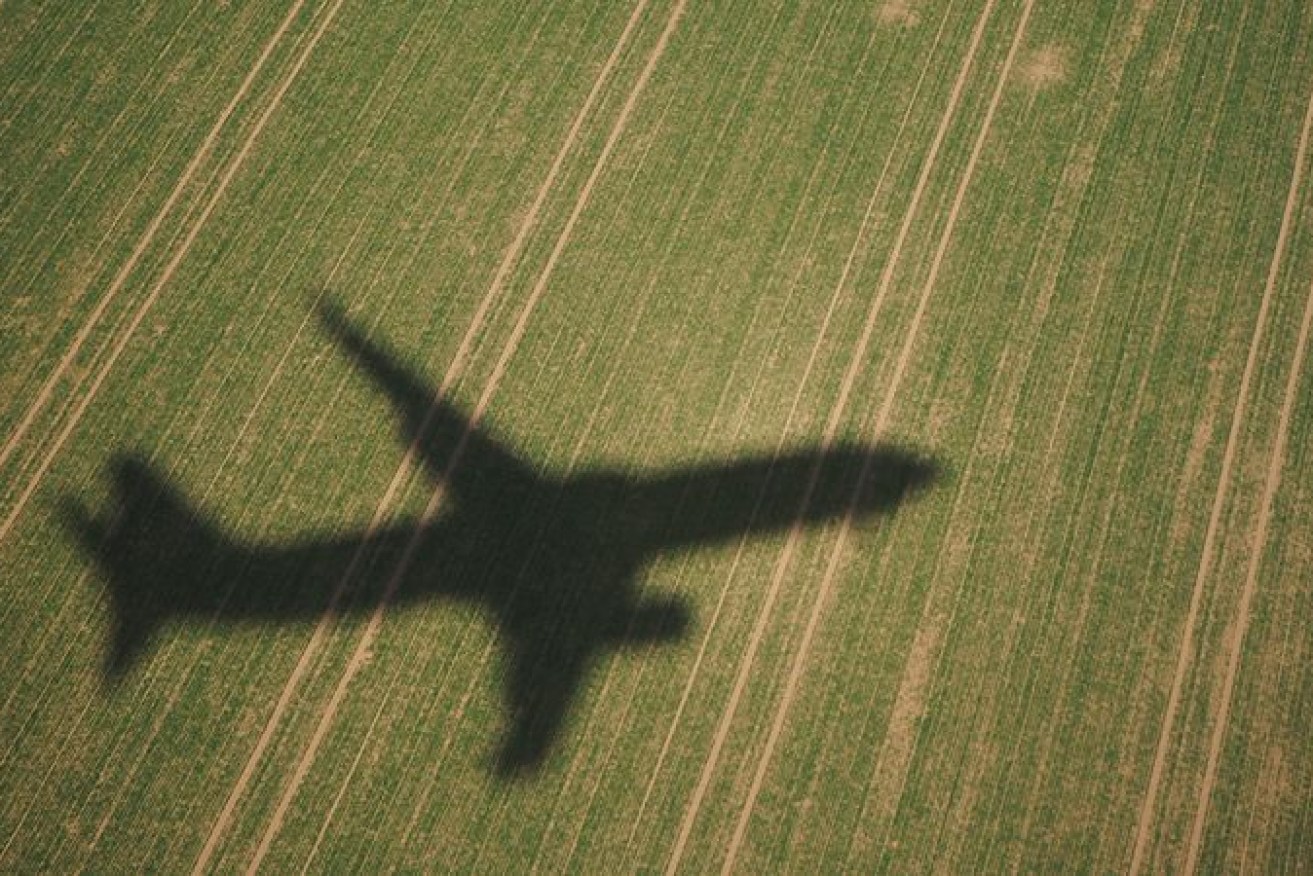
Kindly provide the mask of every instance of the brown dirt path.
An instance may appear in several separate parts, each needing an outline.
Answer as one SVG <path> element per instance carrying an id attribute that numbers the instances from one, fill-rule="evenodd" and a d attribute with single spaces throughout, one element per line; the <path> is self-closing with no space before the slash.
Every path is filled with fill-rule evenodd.
<path id="1" fill-rule="evenodd" d="M 739 540 L 716 602 L 707 622 L 690 670 L 686 678 L 679 701 L 668 725 L 661 748 L 653 764 L 639 807 L 632 821 L 625 852 L 631 851 L 640 825 L 670 751 L 710 644 L 715 633 L 729 593 L 729 587 L 747 547 L 747 535 Z M 845 280 L 866 238 L 866 229 L 871 220 L 873 208 L 869 205 L 845 263 L 841 279 L 834 289 L 803 369 L 789 410 L 785 417 L 785 429 L 773 451 L 773 456 L 778 457 L 783 450 L 814 366 L 827 336 L 833 315 L 840 302 Z M 791 281 L 789 294 L 790 300 L 797 291 L 804 269 L 811 264 L 813 250 L 819 231 L 819 224 L 808 242 L 796 273 Z M 893 142 L 899 143 L 929 66 L 923 68 L 910 102 L 901 120 Z M 876 193 L 881 192 L 893 159 L 892 149 L 883 164 L 874 189 Z M 816 182 L 820 168 L 818 164 L 808 178 L 805 190 L 809 192 Z M 869 40 L 858 69 L 864 66 L 872 45 Z M 824 214 L 832 201 L 833 194 L 825 200 Z M 748 404 L 755 394 L 755 377 L 752 391 L 748 394 Z M 846 167 L 851 150 L 842 163 Z M 799 217 L 796 212 L 793 221 L 796 226 Z M 758 508 L 754 507 L 752 517 L 756 515 Z"/>
<path id="2" fill-rule="evenodd" d="M 1129 869 L 1131 874 L 1139 873 L 1144 864 L 1153 826 L 1157 797 L 1167 759 L 1184 681 L 1194 655 L 1194 642 L 1205 586 L 1216 560 L 1217 540 L 1241 431 L 1246 415 L 1260 348 L 1268 320 L 1270 307 L 1289 242 L 1301 191 L 1310 136 L 1313 131 L 1313 98 L 1312 94 L 1306 108 L 1282 219 L 1231 420 L 1231 424 L 1177 658 L 1177 662 L 1152 764 L 1149 782 L 1140 810 Z M 1252 595 L 1251 581 L 1247 579 L 1241 605 L 1247 618 L 1248 597 Z M 1272 465 L 1278 466 L 1276 475 L 1269 469 L 1269 480 L 1279 477 L 1280 462 L 1274 450 Z M 1196 840 L 1201 839 L 1192 832 L 1190 857 L 1197 855 Z M 1206 780 L 1201 793 L 1211 792 L 1210 782 Z M 1231 635 L 1243 635 L 1242 623 Z M 1261 544 L 1254 549 L 1256 557 L 1261 555 Z M 1216 767 L 1210 750 L 1210 770 Z M 1201 832 L 1202 827 L 1197 818 L 1194 829 Z M 1302 361 L 1303 338 L 1302 334 L 1299 357 Z M 1266 524 L 1264 520 L 1261 533 L 1265 536 Z M 1290 413 L 1283 405 L 1282 416 Z"/>
<path id="3" fill-rule="evenodd" d="M 920 173 L 889 257 L 883 270 L 877 290 L 830 415 L 822 441 L 822 449 L 832 446 L 852 388 L 861 369 L 877 317 L 887 296 L 906 241 L 943 141 L 954 117 L 986 25 L 993 9 L 994 0 L 989 1 L 978 20 L 960 70 L 934 138 L 923 162 Z M 677 871 L 736 714 L 784 577 L 802 534 L 801 515 L 789 532 L 756 622 L 751 632 L 729 697 L 723 710 L 694 792 L 686 807 L 679 832 L 667 863 L 666 874 L 672 874 Z M 856 243 L 837 284 L 845 285 L 858 247 Z M 864 236 L 875 205 L 874 194 L 858 235 L 859 242 Z M 818 472 L 814 472 L 804 494 L 804 505 L 809 502 Z M 727 866 L 732 866 L 732 859 L 737 843 L 732 841 Z"/>
<path id="4" fill-rule="evenodd" d="M 1257 587 L 1257 576 L 1263 557 L 1276 494 L 1280 484 L 1293 412 L 1303 371 L 1313 319 L 1313 285 L 1306 300 L 1294 358 L 1291 365 L 1279 416 L 1277 437 L 1269 459 L 1264 486 L 1260 515 L 1254 531 L 1246 574 L 1236 617 L 1224 640 L 1228 653 L 1225 680 L 1210 742 L 1205 777 L 1200 789 L 1189 842 L 1185 872 L 1196 872 L 1210 802 L 1216 780 L 1242 649 L 1251 617 L 1253 600 Z M 1313 98 L 1309 105 L 1309 117 L 1313 117 Z"/>
<path id="5" fill-rule="evenodd" d="M 90 335 L 153 241 L 166 216 L 171 212 L 203 161 L 208 156 L 237 106 L 246 96 L 267 61 L 304 5 L 305 0 L 296 0 L 264 48 L 259 57 L 217 119 L 180 176 L 169 196 L 150 222 L 130 255 L 75 337 L 62 358 L 30 403 L 22 418 L 0 448 L 0 468 L 4 465 L 25 437 L 38 416 L 48 403 L 58 382 L 65 376 Z M 19 503 L 19 511 L 48 467 L 47 460 L 32 478 Z M 8 532 L 18 511 L 14 511 L 0 528 L 0 542 Z M 151 295 L 128 330 L 129 336 L 154 299 Z M 207 210 L 196 223 L 187 243 L 209 215 Z M 85 405 L 79 405 L 73 416 L 74 425 Z M 101 381 L 97 380 L 86 396 L 93 396 Z M 245 153 L 239 153 L 232 163 L 240 164 Z"/>
<path id="6" fill-rule="evenodd" d="M 193 866 L 192 874 L 199 874 L 207 868 L 220 840 L 227 830 L 236 809 L 303 678 L 312 665 L 337 617 L 337 607 L 364 557 L 371 535 L 377 532 L 392 512 L 396 497 L 413 472 L 418 453 L 417 437 L 407 449 L 369 523 L 360 549 L 354 556 L 334 589 L 329 603 L 282 689 L 259 737 L 212 827 L 205 845 Z M 444 377 L 429 413 L 436 412 L 438 403 L 462 374 L 475 338 L 481 330 L 494 303 L 501 294 L 511 270 L 517 262 L 530 232 L 567 156 L 573 149 L 585 121 L 616 64 L 648 0 L 640 0 L 576 116 L 511 244 L 507 249 Z M 426 423 L 416 433 L 423 434 Z"/>
<path id="7" fill-rule="evenodd" d="M 47 452 L 31 476 L 26 487 L 0 527 L 0 543 L 4 540 L 40 484 L 44 476 L 98 393 L 101 387 L 138 328 L 189 251 L 196 238 L 254 147 L 255 142 L 295 81 L 342 4 L 342 0 L 336 0 L 333 6 L 325 13 L 313 35 L 307 40 L 296 60 L 236 154 L 231 161 L 180 245 L 112 347 L 86 392 L 70 413 L 63 427 L 47 446 Z M 127 267 L 118 276 L 126 280 Z"/>
<path id="8" fill-rule="evenodd" d="M 481 395 L 470 414 L 466 436 L 478 425 L 526 331 L 529 320 L 545 292 L 555 267 L 604 169 L 683 14 L 687 0 L 677 1 L 660 36 L 620 111 L 548 259 L 520 313 Z M 420 541 L 418 533 L 407 545 L 385 587 L 384 592 L 318 721 L 316 728 L 287 783 L 247 870 L 248 874 L 257 871 L 279 830 L 293 799 L 310 768 L 355 675 L 367 661 L 393 594 L 407 571 Z M 421 517 L 421 527 L 435 518 L 442 506 L 445 491 L 440 484 L 432 493 Z M 644 0 L 635 9 L 610 61 L 612 67 L 646 4 Z M 441 481 L 447 481 L 461 461 L 464 443 L 460 440 Z M 565 152 L 572 143 L 566 142 L 561 150 Z"/>

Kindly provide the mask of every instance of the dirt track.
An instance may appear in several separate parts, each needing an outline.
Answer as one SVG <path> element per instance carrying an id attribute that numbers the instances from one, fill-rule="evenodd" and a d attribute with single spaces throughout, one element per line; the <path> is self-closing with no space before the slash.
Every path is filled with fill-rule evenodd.
<path id="1" fill-rule="evenodd" d="M 618 116 L 559 236 L 526 302 L 473 411 L 467 429 L 477 427 L 519 343 L 536 306 L 546 290 L 554 268 L 612 153 L 684 10 L 686 0 L 679 0 Z M 366 663 L 393 594 L 406 573 L 420 540 L 420 529 L 406 547 L 385 588 L 383 598 L 370 617 L 329 701 L 321 712 L 313 735 L 306 745 L 270 819 L 247 871 L 253 873 L 259 868 L 301 784 L 309 770 L 356 673 Z M 542 203 L 566 154 L 572 150 L 584 118 L 614 67 L 646 5 L 644 0 L 635 9 L 561 148 L 547 180 L 534 203 L 535 210 Z M 469 342 L 523 243 L 536 214 L 531 213 L 522 226 L 465 339 Z M 421 523 L 433 520 L 440 510 L 445 493 L 440 483 L 433 493 L 421 517 Z M 464 366 L 462 354 L 457 354 L 428 415 L 434 415 L 445 389 L 455 382 L 457 369 Z M 394 486 L 404 480 L 401 469 L 409 469 L 425 429 L 422 425 L 393 481 Z M 445 482 L 461 462 L 460 441 L 448 465 Z M 354 573 L 354 562 L 334 595 L 340 595 Z M 384 501 L 390 506 L 391 487 Z M 381 513 L 374 520 L 382 522 Z"/>
<path id="2" fill-rule="evenodd" d="M 1217 542 L 1242 430 L 1248 410 L 1250 394 L 1272 302 L 1286 255 L 1300 197 L 1310 136 L 1313 131 L 1313 99 L 1311 95 L 1304 117 L 1282 219 L 1234 408 L 1218 481 L 1177 655 L 1177 660 L 1167 704 L 1162 721 L 1148 786 L 1142 803 L 1134 843 L 1130 871 L 1137 874 L 1143 867 L 1156 812 L 1157 797 L 1167 759 L 1185 678 L 1194 658 L 1198 620 L 1205 590 L 1217 559 Z M 1247 578 L 1235 636 L 1242 638 L 1252 591 L 1252 578 Z M 1202 834 L 1202 822 L 1197 818 L 1192 832 L 1189 856 L 1192 861 L 1196 859 Z M 1215 720 L 1215 726 L 1224 728 L 1234 670 L 1233 664 L 1228 667 L 1227 694 L 1220 718 Z M 1280 463 L 1275 450 L 1269 465 L 1269 484 L 1274 491 Z M 1212 778 L 1208 778 L 1201 792 L 1201 802 L 1211 793 Z M 1209 777 L 1215 773 L 1216 751 L 1210 748 Z M 1284 424 L 1289 415 L 1289 408 L 1284 405 L 1280 416 Z M 1261 539 L 1254 555 L 1261 554 Z M 1266 530 L 1266 514 L 1260 530 Z M 1303 338 L 1298 356 L 1302 358 Z"/>
<path id="3" fill-rule="evenodd" d="M 291 25 L 306 0 L 296 0 L 231 99 L 225 107 L 183 171 L 169 196 L 150 222 L 132 252 L 75 336 L 68 349 L 28 406 L 21 420 L 0 449 L 0 467 L 9 459 L 50 399 L 56 385 L 67 373 L 88 338 L 122 288 L 203 161 L 207 157 L 236 108 L 246 96 L 268 59 Z M 73 431 L 123 349 L 182 260 L 256 139 L 303 64 L 299 61 L 283 80 L 282 85 L 249 135 L 242 148 L 231 160 L 209 203 L 191 227 L 185 239 L 149 294 L 139 306 L 134 317 L 115 345 L 112 352 L 54 440 L 8 516 L 0 527 L 0 543 L 6 537 L 69 435 Z M 317 40 L 313 38 L 301 60 L 307 57 Z"/>

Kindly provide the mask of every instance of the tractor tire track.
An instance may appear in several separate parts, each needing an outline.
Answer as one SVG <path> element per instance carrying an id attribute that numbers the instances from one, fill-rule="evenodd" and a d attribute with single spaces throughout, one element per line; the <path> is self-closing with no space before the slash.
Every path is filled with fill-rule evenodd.
<path id="1" fill-rule="evenodd" d="M 461 462 L 465 443 L 482 418 L 527 328 L 528 321 L 545 292 L 555 267 L 638 101 L 665 50 L 686 6 L 687 0 L 677 0 L 663 30 L 620 111 L 547 261 L 523 306 L 480 397 L 470 414 L 465 433 L 457 442 L 444 474 L 421 515 L 416 534 L 407 544 L 360 639 L 320 717 L 314 732 L 288 781 L 247 870 L 250 874 L 257 871 L 280 828 L 290 805 L 310 768 L 355 675 L 366 661 L 393 595 L 408 569 L 421 540 L 420 535 L 425 525 L 433 521 L 441 508 L 445 491 L 442 487 Z M 609 73 L 644 7 L 646 0 L 636 7 L 604 73 Z M 427 421 L 417 431 L 417 439 L 411 446 L 412 455 L 417 455 L 419 437 L 427 431 Z M 425 420 L 435 415 L 444 394 L 441 389 Z M 459 351 L 452 367 L 464 364 Z M 573 143 L 568 140 L 561 152 L 566 151 Z M 597 91 L 603 77 L 599 76 Z"/>
<path id="2" fill-rule="evenodd" d="M 1304 366 L 1313 318 L 1313 285 L 1306 300 L 1294 358 L 1292 362 L 1278 419 L 1277 437 L 1269 459 L 1258 522 L 1254 529 L 1246 575 L 1236 616 L 1225 641 L 1229 651 L 1221 699 L 1210 742 L 1205 776 L 1200 789 L 1187 852 L 1185 872 L 1196 872 L 1209 806 L 1216 780 L 1242 649 L 1251 617 L 1253 600 L 1257 587 L 1257 575 L 1263 559 L 1276 494 L 1280 485 L 1293 411 L 1298 398 L 1298 389 Z M 1313 114 L 1313 99 L 1308 106 Z"/>
<path id="3" fill-rule="evenodd" d="M 127 260 L 116 275 L 110 286 L 75 337 L 69 348 L 29 405 L 23 417 L 0 449 L 0 468 L 5 464 L 49 401 L 56 385 L 66 374 L 88 338 L 153 241 L 166 216 L 172 211 L 204 160 L 208 156 L 237 107 L 247 95 L 262 69 L 304 5 L 305 0 L 296 0 L 229 102 L 224 108 L 179 178 L 172 191 L 150 222 Z M 37 469 L 19 504 L 20 509 L 48 466 L 48 462 Z M 0 529 L 0 542 L 4 539 L 18 512 L 14 511 Z M 192 230 L 191 238 L 209 215 L 207 211 Z M 233 165 L 239 165 L 246 154 L 244 148 L 233 161 Z M 139 316 L 155 301 L 153 294 L 142 307 Z M 92 397 L 99 385 L 98 380 L 87 395 Z M 272 106 L 276 106 L 281 93 L 275 96 Z M 254 133 L 258 134 L 262 125 L 257 125 Z M 133 328 L 141 320 L 133 321 Z"/>
<path id="4" fill-rule="evenodd" d="M 1223 511 L 1229 491 L 1241 431 L 1246 415 L 1260 348 L 1266 329 L 1272 300 L 1288 246 L 1300 198 L 1310 137 L 1313 132 L 1313 95 L 1310 95 L 1303 121 L 1281 223 L 1254 327 L 1238 394 L 1232 413 L 1229 432 L 1190 601 L 1178 650 L 1177 661 L 1152 763 L 1149 781 L 1141 806 L 1135 834 L 1129 871 L 1133 876 L 1142 870 L 1152 832 L 1157 801 L 1185 678 L 1194 657 L 1194 644 L 1205 587 L 1216 561 L 1217 541 Z M 1192 847 L 1196 838 L 1192 829 Z"/>
<path id="5" fill-rule="evenodd" d="M 323 17 L 237 153 L 231 161 L 177 250 L 116 341 L 84 395 L 71 412 L 63 427 L 49 444 L 47 452 L 0 528 L 0 544 L 4 541 L 57 456 L 89 407 L 120 356 L 170 280 L 253 148 L 257 139 L 297 78 L 344 1 L 336 0 Z M 32 406 L 19 431 L 25 431 L 57 381 L 99 318 L 112 295 L 117 293 L 149 241 L 144 236 L 142 241 L 98 307 Z M 20 434 L 14 433 L 0 454 L 0 463 L 17 444 Z M 152 234 L 164 217 L 161 211 L 148 230 Z M 284 22 L 289 25 L 296 9 Z M 272 42 L 265 50 L 272 52 Z M 256 71 L 247 78 L 253 79 Z"/>
<path id="6" fill-rule="evenodd" d="M 953 120 L 995 2 L 989 0 L 978 19 L 948 102 L 925 158 L 894 244 L 881 275 L 879 285 L 830 414 L 821 444 L 822 451 L 833 446 L 853 386 L 861 369 L 878 314 L 882 311 L 913 220 L 916 215 L 947 131 Z M 743 694 L 784 577 L 802 534 L 802 521 L 819 476 L 819 468 L 813 470 L 804 491 L 797 520 L 789 532 L 756 622 L 751 632 L 730 695 L 724 708 L 694 792 L 686 808 L 679 832 L 666 867 L 666 874 L 675 874 L 682 858 Z M 855 244 L 836 288 L 845 285 L 859 245 L 876 205 L 877 188 L 870 202 Z"/>
<path id="7" fill-rule="evenodd" d="M 1026 30 L 1034 0 L 1026 0 L 992 96 L 947 216 L 917 308 L 909 328 L 884 400 L 871 431 L 872 439 L 878 441 L 886 432 L 895 399 L 911 359 L 920 328 L 967 193 Z M 729 873 L 733 867 L 800 680 L 806 668 L 814 635 L 833 587 L 839 563 L 853 526 L 853 510 L 850 506 L 831 551 L 825 574 L 815 596 L 802 639 L 798 646 L 746 799 L 729 845 L 722 872 Z M 854 488 L 854 503 L 870 473 L 868 459 L 863 465 Z M 853 359 L 854 366 L 864 361 L 865 343 Z M 781 578 L 787 561 L 783 556 L 779 563 Z M 936 643 L 942 637 L 933 631 L 930 635 Z M 836 415 L 832 428 L 837 431 L 838 419 Z M 851 382 L 845 381 L 845 397 Z"/>

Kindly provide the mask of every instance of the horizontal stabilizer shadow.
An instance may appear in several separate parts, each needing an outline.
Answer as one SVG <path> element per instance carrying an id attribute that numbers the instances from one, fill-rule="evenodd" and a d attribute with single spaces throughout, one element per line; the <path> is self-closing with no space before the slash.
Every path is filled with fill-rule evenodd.
<path id="1" fill-rule="evenodd" d="M 693 626 L 693 613 L 685 598 L 643 593 L 638 584 L 640 570 L 661 552 L 718 544 L 744 535 L 784 531 L 798 522 L 813 524 L 888 511 L 935 480 L 938 470 L 934 462 L 906 450 L 850 444 L 645 473 L 593 468 L 568 475 L 542 471 L 507 448 L 390 353 L 372 341 L 335 308 L 320 311 L 324 329 L 396 410 L 402 443 L 415 446 L 429 474 L 450 492 L 442 513 L 429 524 L 403 519 L 378 532 L 313 535 L 286 543 L 259 544 L 237 538 L 195 506 L 153 465 L 132 455 L 111 463 L 112 506 L 100 514 L 69 498 L 61 510 L 67 528 L 104 573 L 113 623 L 105 663 L 106 681 L 119 681 L 147 651 L 161 625 L 184 622 L 224 625 L 310 622 L 331 608 L 338 613 L 368 612 L 384 601 L 400 607 L 440 600 L 464 601 L 480 610 L 497 631 L 504 647 L 506 728 L 494 763 L 497 774 L 510 778 L 540 767 L 565 724 L 571 705 L 590 668 L 607 652 L 646 649 L 680 641 Z M 338 587 L 348 569 L 355 571 L 343 596 Z"/>

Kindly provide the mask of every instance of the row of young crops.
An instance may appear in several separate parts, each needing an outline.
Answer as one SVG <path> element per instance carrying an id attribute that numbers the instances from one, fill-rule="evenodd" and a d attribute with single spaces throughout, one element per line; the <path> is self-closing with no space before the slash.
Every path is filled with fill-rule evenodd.
<path id="1" fill-rule="evenodd" d="M 0 866 L 11 869 L 741 869 L 1292 869 L 1308 866 L 1313 752 L 1307 739 L 1310 522 L 1308 347 L 1313 16 L 1299 3 L 1004 0 L 805 4 L 636 0 L 631 4 L 164 4 L 129 14 L 90 0 L 54 9 L 0 2 L 0 372 L 1 695 Z M 494 510 L 445 547 L 429 536 L 470 507 Z M 618 592 L 638 606 L 621 635 L 599 631 Z"/>

